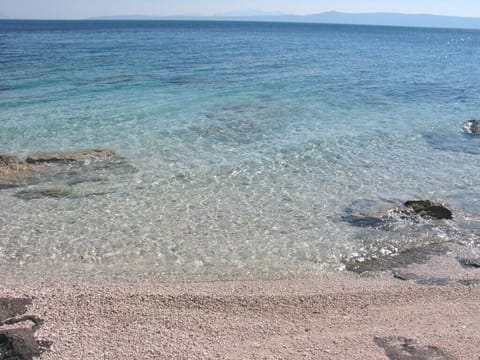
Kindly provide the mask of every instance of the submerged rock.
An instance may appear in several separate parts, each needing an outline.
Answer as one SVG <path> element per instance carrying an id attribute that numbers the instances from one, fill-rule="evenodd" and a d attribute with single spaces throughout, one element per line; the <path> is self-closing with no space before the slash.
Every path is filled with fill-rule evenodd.
<path id="1" fill-rule="evenodd" d="M 478 286 L 480 284 L 480 280 L 474 279 L 463 279 L 456 281 L 460 284 L 467 287 L 471 287 Z"/>
<path id="2" fill-rule="evenodd" d="M 374 228 L 378 229 L 385 228 L 387 224 L 386 219 L 381 217 L 367 216 L 354 215 L 348 214 L 350 215 L 345 215 L 341 217 L 342 221 L 356 227 L 367 228 Z"/>
<path id="3" fill-rule="evenodd" d="M 19 158 L 19 157 L 7 155 L 0 155 L 0 190 L 12 188 L 19 187 L 30 174 L 32 169 L 32 165 L 28 164 L 24 161 Z"/>
<path id="4" fill-rule="evenodd" d="M 470 134 L 480 134 L 480 120 L 474 119 L 470 119 L 472 120 L 468 120 L 463 126 L 463 131 Z"/>
<path id="5" fill-rule="evenodd" d="M 112 150 L 106 149 L 94 149 L 92 150 L 87 150 L 54 154 L 38 155 L 27 157 L 26 162 L 30 164 L 47 163 L 61 163 L 76 162 L 98 160 L 104 160 L 118 155 Z"/>
<path id="6" fill-rule="evenodd" d="M 28 170 L 29 165 L 18 157 L 9 155 L 0 155 L 0 177 L 7 176 L 11 176 L 20 171 Z"/>
<path id="7" fill-rule="evenodd" d="M 432 132 L 423 134 L 424 139 L 435 149 L 445 151 L 449 151 L 469 154 L 476 155 L 480 155 L 480 137 L 478 134 L 470 133 L 470 130 L 463 129 L 463 133 L 459 131 L 453 132 L 454 131 Z"/>
<path id="8" fill-rule="evenodd" d="M 61 198 L 66 197 L 72 194 L 72 189 L 68 188 L 63 188 L 61 189 L 30 189 L 24 190 L 17 192 L 14 196 L 24 200 L 31 200 L 45 198 Z"/>
<path id="9" fill-rule="evenodd" d="M 122 156 L 117 155 L 115 151 L 107 149 L 94 149 L 71 152 L 30 156 L 25 161 L 15 156 L 0 155 L 0 190 L 16 188 L 21 188 L 14 196 L 24 200 L 29 200 L 45 198 L 79 198 L 109 194 L 115 191 L 115 185 L 120 184 L 122 180 L 134 173 L 138 172 L 138 169 Z"/>
<path id="10" fill-rule="evenodd" d="M 99 191 L 95 189 L 86 190 L 82 191 L 74 191 L 73 188 L 59 188 L 57 189 L 53 188 L 51 189 L 29 189 L 20 191 L 14 194 L 13 196 L 26 201 L 46 198 L 61 199 L 65 198 L 74 199 L 78 199 L 91 197 L 96 196 L 103 196 L 111 194 L 115 192 L 115 191 L 108 189 L 103 190 Z"/>
<path id="11" fill-rule="evenodd" d="M 404 206 L 411 210 L 416 214 L 422 217 L 434 219 L 452 219 L 452 212 L 447 208 L 445 204 L 441 203 L 436 203 L 429 200 L 415 200 L 411 201 L 405 201 Z"/>
<path id="12" fill-rule="evenodd" d="M 427 262 L 430 258 L 432 256 L 445 254 L 449 249 L 443 245 L 432 244 L 432 245 L 414 248 L 386 255 L 378 254 L 372 254 L 369 256 L 356 257 L 348 260 L 345 264 L 347 270 L 352 272 L 359 273 L 370 271 L 384 271 L 407 267 L 408 265 L 415 264 L 422 264 Z"/>
<path id="13" fill-rule="evenodd" d="M 428 200 L 411 200 L 395 206 L 395 202 L 389 202 L 391 207 L 389 208 L 382 204 L 372 207 L 370 203 L 363 208 L 353 209 L 350 207 L 345 209 L 345 214 L 340 217 L 340 220 L 347 223 L 352 226 L 364 228 L 370 228 L 387 231 L 392 229 L 399 220 L 403 221 L 407 220 L 413 223 L 418 223 L 418 217 L 435 220 L 448 219 L 452 219 L 453 215 L 451 211 L 442 203 L 438 203 Z"/>
<path id="14" fill-rule="evenodd" d="M 21 184 L 12 182 L 8 182 L 10 183 L 0 183 L 0 190 L 10 189 L 13 188 L 17 188 L 21 186 Z"/>
<path id="15" fill-rule="evenodd" d="M 480 268 L 480 258 L 461 258 L 456 260 L 460 261 L 459 262 L 463 267 Z"/>
<path id="16" fill-rule="evenodd" d="M 340 221 L 347 223 L 352 226 L 362 228 L 369 228 L 381 230 L 389 230 L 392 224 L 389 214 L 389 209 L 397 204 L 397 202 L 393 202 L 386 204 L 371 200 L 363 199 L 356 200 L 350 205 L 344 209 L 344 215 L 340 216 Z"/>

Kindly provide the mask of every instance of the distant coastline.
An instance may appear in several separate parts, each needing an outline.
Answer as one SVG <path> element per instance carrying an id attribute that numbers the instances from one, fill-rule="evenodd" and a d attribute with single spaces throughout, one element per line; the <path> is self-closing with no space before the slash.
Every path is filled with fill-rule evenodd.
<path id="1" fill-rule="evenodd" d="M 92 17 L 83 19 L 63 19 L 59 18 L 45 19 L 25 19 L 10 17 L 5 14 L 0 14 L 0 20 L 54 20 L 66 21 L 70 20 L 81 21 L 153 21 L 163 20 L 166 21 L 227 21 L 250 22 L 306 23 L 351 25 L 391 26 L 410 27 L 463 29 L 480 30 L 480 18 L 422 14 L 382 13 L 349 13 L 331 11 L 316 14 L 302 15 L 298 15 L 275 13 L 229 13 L 210 16 L 188 15 L 165 16 L 125 15 Z"/>
<path id="2" fill-rule="evenodd" d="M 110 16 L 89 18 L 88 20 L 175 20 L 220 21 L 247 21 L 270 22 L 314 23 L 337 24 L 364 25 L 395 26 L 447 28 L 476 29 L 480 29 L 480 18 L 473 18 L 423 14 L 378 13 L 346 13 L 331 11 L 317 14 L 305 15 L 271 14 L 254 14 L 250 15 L 246 14 L 241 15 L 229 14 L 213 16 L 188 16 L 184 15 L 163 17 L 135 15 Z"/>

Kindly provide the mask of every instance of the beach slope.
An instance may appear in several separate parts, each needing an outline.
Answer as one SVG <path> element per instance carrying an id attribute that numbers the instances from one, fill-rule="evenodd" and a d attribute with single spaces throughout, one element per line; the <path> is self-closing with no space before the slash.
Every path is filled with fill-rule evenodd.
<path id="1" fill-rule="evenodd" d="M 76 278 L 72 275 L 13 275 L 5 277 L 0 287 L 2 297 L 8 299 L 30 299 L 26 314 L 34 315 L 43 321 L 34 336 L 46 347 L 39 358 L 47 359 L 246 359 L 478 359 L 480 355 L 480 287 L 472 277 L 469 282 L 453 281 L 440 285 L 395 279 L 388 273 L 374 275 L 340 274 L 294 279 L 250 281 L 222 281 L 200 282 L 168 281 L 161 278 L 109 279 L 98 276 L 93 279 Z M 14 325 L 20 327 L 32 327 L 30 320 Z"/>

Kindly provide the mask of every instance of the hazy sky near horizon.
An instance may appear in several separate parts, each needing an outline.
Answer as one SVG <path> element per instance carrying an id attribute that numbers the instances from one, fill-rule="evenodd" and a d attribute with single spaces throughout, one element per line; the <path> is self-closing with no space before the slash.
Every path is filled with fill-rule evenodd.
<path id="1" fill-rule="evenodd" d="M 234 12 L 247 12 L 254 11 L 277 12 L 292 14 L 309 14 L 333 10 L 347 12 L 386 12 L 419 13 L 474 17 L 480 17 L 480 0 L 338 0 L 334 1 L 314 0 L 244 0 L 240 1 L 210 0 L 72 0 L 0 0 L 0 14 L 13 18 L 36 18 L 79 19 L 97 16 L 130 15 L 164 16 L 177 15 L 211 15 Z"/>

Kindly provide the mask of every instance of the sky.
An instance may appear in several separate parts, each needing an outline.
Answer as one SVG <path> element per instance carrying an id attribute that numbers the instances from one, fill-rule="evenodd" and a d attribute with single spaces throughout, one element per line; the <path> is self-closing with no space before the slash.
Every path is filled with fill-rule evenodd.
<path id="1" fill-rule="evenodd" d="M 131 15 L 163 16 L 182 15 L 215 15 L 224 13 L 257 11 L 274 12 L 303 15 L 328 11 L 337 11 L 357 13 L 362 12 L 384 12 L 417 13 L 473 17 L 480 17 L 480 0 L 337 0 L 333 1 L 321 0 L 246 0 L 238 1 L 216 0 L 0 0 L 0 14 L 12 18 L 28 19 L 32 18 L 43 19 L 79 19 L 98 16 Z"/>

